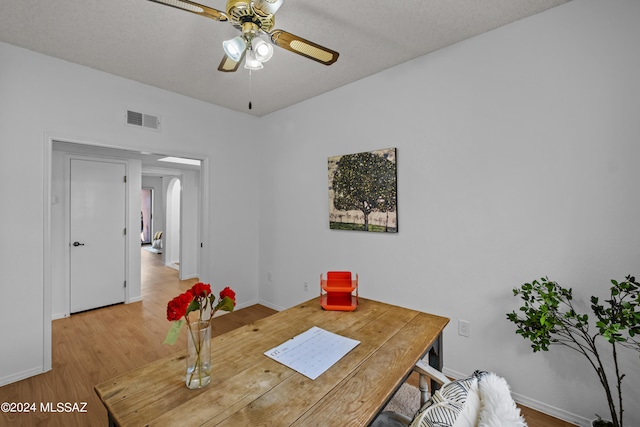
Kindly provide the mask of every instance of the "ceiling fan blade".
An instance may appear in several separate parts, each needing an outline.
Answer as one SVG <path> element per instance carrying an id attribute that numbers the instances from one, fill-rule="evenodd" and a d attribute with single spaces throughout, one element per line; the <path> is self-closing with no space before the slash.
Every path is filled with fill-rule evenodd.
<path id="1" fill-rule="evenodd" d="M 208 7 L 188 0 L 148 0 L 153 2 L 169 6 L 179 9 L 197 14 L 217 21 L 227 21 L 228 17 L 222 12 L 213 8 Z"/>
<path id="2" fill-rule="evenodd" d="M 339 53 L 335 51 L 322 46 L 282 30 L 275 30 L 270 33 L 271 41 L 278 46 L 326 65 L 330 65 L 337 61 Z"/>
<path id="3" fill-rule="evenodd" d="M 218 67 L 218 71 L 225 72 L 235 72 L 244 58 L 246 50 L 239 60 L 235 61 L 225 54 L 223 58 Z"/>

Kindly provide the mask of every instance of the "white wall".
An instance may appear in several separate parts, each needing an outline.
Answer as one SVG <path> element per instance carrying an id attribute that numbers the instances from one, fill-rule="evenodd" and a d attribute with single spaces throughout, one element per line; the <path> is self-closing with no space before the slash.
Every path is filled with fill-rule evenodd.
<path id="1" fill-rule="evenodd" d="M 228 285 L 236 290 L 240 307 L 257 302 L 258 200 L 256 181 L 258 162 L 249 136 L 237 135 L 234 129 L 243 129 L 252 118 L 201 102 L 12 46 L 0 42 L 0 175 L 4 202 L 0 211 L 3 237 L 0 243 L 0 320 L 8 324 L 19 318 L 20 328 L 4 328 L 2 342 L 13 344 L 0 346 L 0 385 L 41 372 L 50 364 L 50 350 L 51 276 L 59 270 L 52 263 L 60 254 L 52 252 L 48 262 L 44 254 L 50 237 L 44 235 L 44 223 L 50 209 L 44 202 L 49 197 L 48 176 L 51 172 L 51 154 L 46 152 L 45 141 L 49 138 L 78 141 L 117 148 L 208 158 L 209 169 L 206 186 L 209 195 L 208 218 L 203 250 L 209 261 L 201 278 L 219 289 Z M 161 133 L 124 125 L 124 113 L 127 108 L 160 115 L 163 121 Z"/>
<path id="2" fill-rule="evenodd" d="M 445 332 L 445 366 L 450 374 L 467 374 L 476 369 L 494 370 L 506 376 L 520 401 L 584 425 L 595 413 L 608 414 L 604 395 L 590 366 L 579 357 L 554 346 L 551 352 L 534 354 L 506 318 L 506 313 L 518 307 L 511 288 L 545 275 L 574 290 L 583 301 L 593 294 L 604 296 L 610 278 L 623 279 L 626 274 L 640 274 L 639 184 L 636 164 L 640 155 L 640 81 L 640 25 L 640 1 L 578 0 L 410 62 L 269 116 L 273 135 L 263 147 L 260 229 L 260 299 L 283 309 L 317 295 L 319 273 L 344 269 L 360 273 L 360 295 L 450 317 L 451 321 Z M 399 233 L 390 235 L 328 230 L 327 157 L 388 147 L 398 147 L 398 183 Z M 640 425 L 640 376 L 636 354 L 626 353 L 625 411 L 626 425 Z M 472 334 L 468 339 L 457 335 L 457 319 L 469 320 Z M 303 292 L 303 281 L 312 283 L 311 292 Z"/>
<path id="3" fill-rule="evenodd" d="M 0 43 L 0 177 L 4 202 L 0 214 L 3 236 L 0 242 L 0 320 L 8 323 L 19 317 L 21 328 L 5 328 L 2 338 L 12 346 L 0 346 L 0 385 L 41 371 L 46 364 L 46 309 L 42 309 L 46 294 L 44 218 L 47 214 L 45 176 L 50 172 L 43 143 L 46 134 L 123 148 L 207 157 L 211 167 L 202 184 L 209 197 L 203 229 L 205 247 L 202 279 L 217 287 L 234 286 L 241 307 L 257 301 L 283 308 L 317 295 L 318 276 L 330 269 L 348 269 L 360 273 L 361 295 L 451 317 L 452 321 L 445 334 L 445 365 L 450 373 L 466 374 L 475 369 L 495 370 L 506 376 L 520 400 L 574 420 L 606 412 L 597 381 L 581 359 L 560 350 L 534 355 L 505 319 L 505 313 L 517 307 L 510 288 L 545 274 L 583 295 L 601 294 L 610 279 L 637 272 L 639 250 L 637 175 L 632 172 L 640 152 L 638 119 L 640 52 L 637 48 L 640 3 L 632 0 L 575 0 L 570 3 L 408 63 L 259 120 L 22 49 Z M 328 230 L 326 160 L 329 156 L 394 146 L 398 148 L 399 233 L 392 236 Z M 640 425 L 637 355 L 627 358 L 626 401 L 628 425 Z M 124 108 L 162 115 L 163 127 L 160 133 L 122 125 Z M 271 132 L 256 146 L 250 131 L 253 124 L 270 126 Z M 471 338 L 456 335 L 457 318 L 471 321 Z M 310 293 L 303 292 L 304 280 L 312 285 Z M 28 293 L 28 307 L 17 304 Z"/>

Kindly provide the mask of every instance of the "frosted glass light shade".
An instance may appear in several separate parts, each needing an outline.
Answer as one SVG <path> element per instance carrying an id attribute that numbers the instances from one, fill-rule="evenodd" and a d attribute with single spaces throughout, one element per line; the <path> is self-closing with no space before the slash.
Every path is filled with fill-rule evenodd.
<path id="1" fill-rule="evenodd" d="M 252 40 L 252 49 L 255 54 L 255 58 L 261 62 L 266 62 L 272 57 L 273 53 L 273 46 L 262 39 L 257 37 Z"/>
<path id="2" fill-rule="evenodd" d="M 282 0 L 254 0 L 254 8 L 266 14 L 275 14 L 284 1 Z"/>
<path id="3" fill-rule="evenodd" d="M 230 40 L 223 41 L 223 48 L 228 57 L 235 61 L 239 61 L 241 58 L 243 53 L 246 48 L 246 43 L 243 38 L 238 36 Z"/>
<path id="4" fill-rule="evenodd" d="M 262 62 L 256 59 L 256 56 L 253 50 L 248 50 L 245 56 L 245 63 L 244 67 L 245 69 L 254 70 L 258 70 L 263 68 L 263 66 Z"/>

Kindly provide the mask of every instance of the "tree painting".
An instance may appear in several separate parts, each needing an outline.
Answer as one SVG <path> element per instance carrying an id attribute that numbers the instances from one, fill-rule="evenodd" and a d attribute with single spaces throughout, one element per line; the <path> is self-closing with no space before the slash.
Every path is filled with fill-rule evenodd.
<path id="1" fill-rule="evenodd" d="M 329 180 L 329 195 L 330 229 L 356 230 L 379 232 L 397 232 L 397 181 L 396 148 L 385 149 L 333 157 L 328 158 Z"/>

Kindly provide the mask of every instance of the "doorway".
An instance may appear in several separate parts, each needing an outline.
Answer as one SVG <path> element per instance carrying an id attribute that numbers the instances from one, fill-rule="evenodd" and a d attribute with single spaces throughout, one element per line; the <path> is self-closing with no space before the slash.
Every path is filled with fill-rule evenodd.
<path id="1" fill-rule="evenodd" d="M 200 261 L 208 246 L 201 247 L 202 239 L 208 235 L 199 225 L 206 216 L 208 194 L 203 189 L 202 181 L 207 179 L 206 164 L 197 167 L 177 165 L 151 164 L 160 156 L 136 153 L 125 149 L 92 145 L 84 142 L 72 142 L 49 137 L 45 142 L 46 163 L 51 168 L 45 174 L 45 186 L 50 188 L 45 220 L 45 250 L 45 288 L 48 294 L 45 304 L 51 307 L 47 319 L 58 319 L 70 316 L 70 256 L 69 225 L 68 190 L 69 186 L 68 163 L 64 160 L 70 157 L 117 161 L 127 164 L 127 202 L 126 227 L 128 231 L 126 237 L 125 304 L 142 300 L 141 287 L 141 188 L 153 188 L 152 200 L 151 239 L 157 230 L 166 234 L 166 191 L 168 183 L 173 177 L 179 177 L 181 182 L 183 204 L 197 207 L 181 214 L 185 223 L 179 234 L 183 240 L 182 249 L 175 251 L 179 256 L 181 280 L 207 276 L 206 271 L 200 271 L 200 267 L 207 269 Z M 148 186 L 146 180 L 152 178 Z"/>
<path id="2" fill-rule="evenodd" d="M 152 241 L 153 219 L 153 189 L 147 188 L 142 188 L 141 193 L 141 244 L 150 244 Z"/>
<path id="3" fill-rule="evenodd" d="M 179 178 L 175 177 L 170 180 L 167 190 L 166 198 L 167 202 L 166 225 L 166 246 L 165 265 L 180 271 L 181 259 L 181 204 L 182 184 Z"/>

